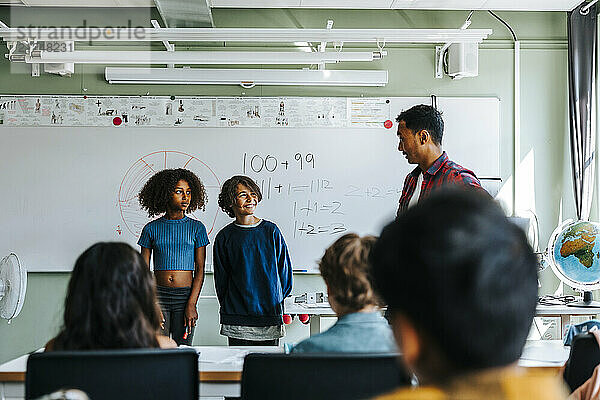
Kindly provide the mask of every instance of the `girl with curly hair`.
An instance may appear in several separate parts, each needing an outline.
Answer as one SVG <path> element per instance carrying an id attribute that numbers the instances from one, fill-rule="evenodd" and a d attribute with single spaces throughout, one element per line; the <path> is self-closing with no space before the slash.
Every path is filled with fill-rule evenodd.
<path id="1" fill-rule="evenodd" d="M 64 309 L 64 322 L 59 334 L 46 345 L 46 351 L 57 350 L 86 350 L 170 347 L 176 347 L 176 342 L 159 334 L 160 326 L 160 311 L 157 306 L 157 299 L 153 278 L 140 254 L 126 243 L 97 243 L 80 255 L 75 264 L 68 286 Z"/>
<path id="2" fill-rule="evenodd" d="M 206 228 L 201 222 L 185 215 L 198 209 L 204 209 L 207 198 L 204 186 L 198 177 L 191 171 L 184 169 L 165 169 L 151 176 L 138 195 L 141 207 L 147 211 L 150 217 L 163 214 L 160 218 L 154 220 L 145 225 L 138 242 L 141 247 L 141 255 L 149 266 L 152 255 L 159 300 L 164 319 L 162 333 L 173 338 L 177 344 L 191 345 L 198 316 L 197 309 L 197 302 L 203 284 L 206 247 L 209 243 Z"/>

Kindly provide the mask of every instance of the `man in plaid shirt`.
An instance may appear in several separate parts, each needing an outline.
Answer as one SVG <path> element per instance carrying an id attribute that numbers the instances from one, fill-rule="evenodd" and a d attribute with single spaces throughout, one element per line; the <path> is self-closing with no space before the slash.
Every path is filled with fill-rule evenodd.
<path id="1" fill-rule="evenodd" d="M 430 195 L 430 193 L 440 187 L 447 185 L 460 185 L 481 187 L 479 180 L 473 172 L 451 161 L 442 149 L 442 140 L 444 125 L 441 115 L 435 108 L 427 105 L 417 105 L 400 113 L 396 119 L 398 126 L 397 136 L 399 140 L 398 150 L 402 152 L 409 164 L 417 164 L 417 166 L 405 179 L 397 213 L 397 217 L 409 207 Z"/>

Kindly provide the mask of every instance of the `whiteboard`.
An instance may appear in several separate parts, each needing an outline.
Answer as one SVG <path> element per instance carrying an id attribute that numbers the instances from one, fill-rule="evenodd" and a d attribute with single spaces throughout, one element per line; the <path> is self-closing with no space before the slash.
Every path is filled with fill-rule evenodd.
<path id="1" fill-rule="evenodd" d="M 122 129 L 107 126 L 83 127 L 16 127 L 0 126 L 1 207 L 3 216 L 0 233 L 0 253 L 17 253 L 30 271 L 70 271 L 77 256 L 96 241 L 124 241 L 138 248 L 136 243 L 142 226 L 150 220 L 140 209 L 136 197 L 143 184 L 154 172 L 164 168 L 185 167 L 197 173 L 207 188 L 208 200 L 205 211 L 197 211 L 192 215 L 205 224 L 212 244 L 219 229 L 232 221 L 216 204 L 221 183 L 233 175 L 246 174 L 256 180 L 263 193 L 263 199 L 257 208 L 256 216 L 276 222 L 285 237 L 295 269 L 314 270 L 326 247 L 343 233 L 377 234 L 395 215 L 405 176 L 413 169 L 397 150 L 396 123 L 391 129 L 362 127 L 295 128 L 227 127 L 186 128 L 182 127 L 133 127 Z M 445 122 L 444 147 L 451 159 L 485 177 L 499 177 L 499 100 L 494 98 L 437 98 Z M 419 103 L 430 103 L 429 98 L 390 98 L 391 120 L 402 110 Z M 207 250 L 207 270 L 212 267 L 212 245 Z M 497 190 L 492 182 L 487 186 L 492 193 Z"/>

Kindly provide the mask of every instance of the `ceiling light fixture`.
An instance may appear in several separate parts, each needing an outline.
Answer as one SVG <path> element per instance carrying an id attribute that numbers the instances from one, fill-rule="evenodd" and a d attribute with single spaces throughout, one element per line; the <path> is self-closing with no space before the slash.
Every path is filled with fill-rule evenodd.
<path id="1" fill-rule="evenodd" d="M 286 64 L 290 65 L 331 63 L 357 61 L 368 62 L 381 59 L 388 53 L 384 51 L 362 52 L 315 52 L 311 53 L 303 52 L 255 52 L 209 51 L 91 51 L 56 52 L 39 51 L 33 51 L 31 55 L 15 54 L 9 56 L 9 60 L 13 62 L 40 63 L 110 64 L 183 64 L 187 65 L 194 64 L 229 64 L 233 65 L 240 64 Z"/>

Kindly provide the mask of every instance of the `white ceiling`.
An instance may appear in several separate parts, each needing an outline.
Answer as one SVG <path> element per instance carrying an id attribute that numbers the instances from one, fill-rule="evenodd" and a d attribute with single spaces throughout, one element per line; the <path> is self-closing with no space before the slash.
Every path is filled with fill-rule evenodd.
<path id="1" fill-rule="evenodd" d="M 208 0 L 212 7 L 243 8 L 320 8 L 343 9 L 419 9 L 442 10 L 509 10 L 532 11 L 569 11 L 579 4 L 582 0 Z M 154 0 L 0 0 L 0 5 L 8 5 L 74 7 L 147 7 L 154 6 Z"/>

